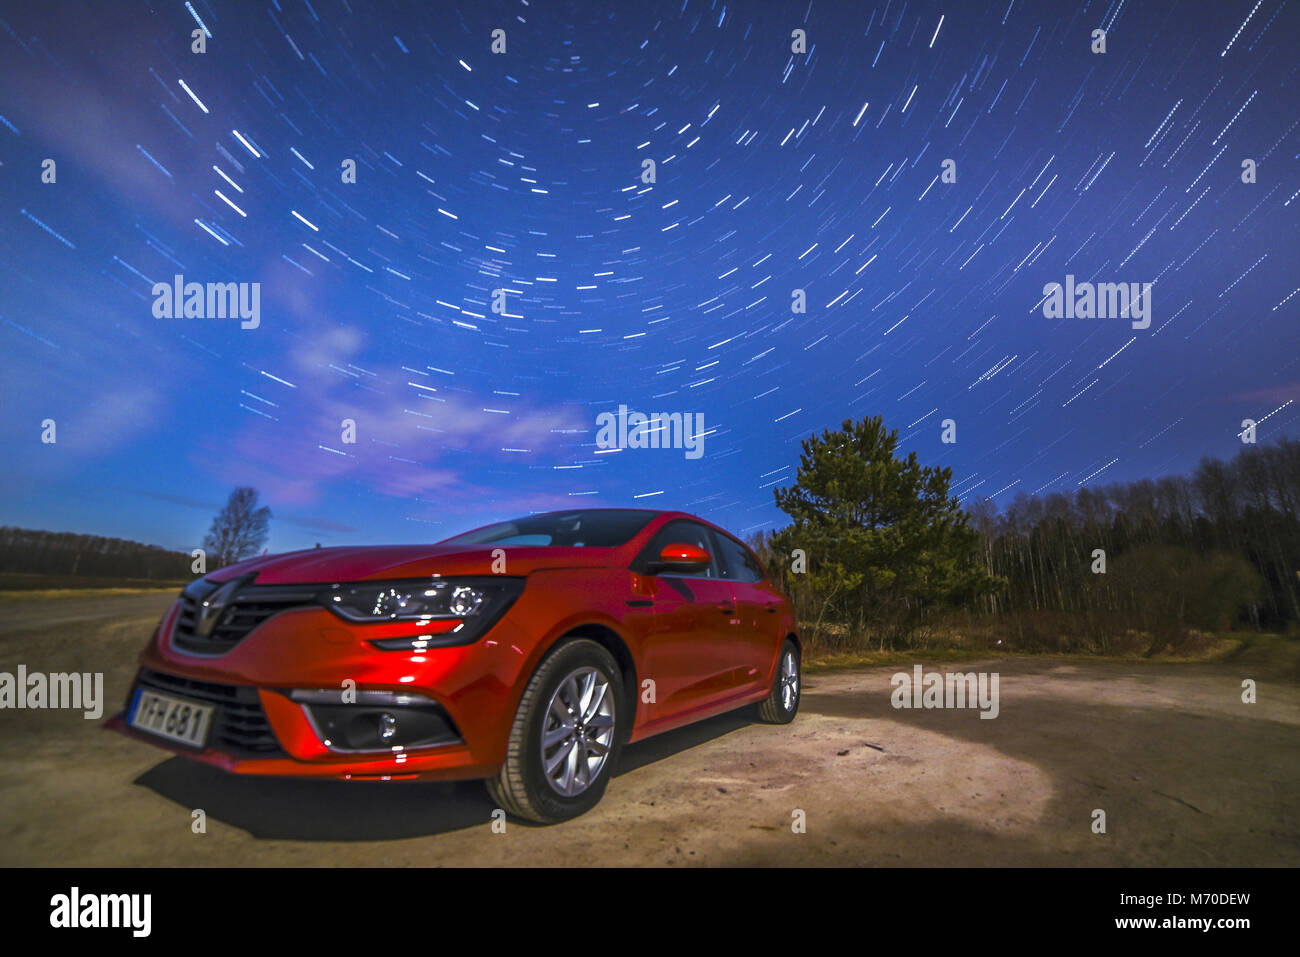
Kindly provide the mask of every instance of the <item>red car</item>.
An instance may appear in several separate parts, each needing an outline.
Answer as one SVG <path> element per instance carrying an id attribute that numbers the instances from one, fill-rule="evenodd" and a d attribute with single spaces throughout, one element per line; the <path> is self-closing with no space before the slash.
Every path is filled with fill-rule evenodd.
<path id="1" fill-rule="evenodd" d="M 601 798 L 624 744 L 751 704 L 764 722 L 789 723 L 800 705 L 801 648 L 791 607 L 746 545 L 714 525 L 684 513 L 633 509 L 596 509 L 538 514 L 480 528 L 432 546 L 339 547 L 258 558 L 222 569 L 190 584 L 163 618 L 142 655 L 125 709 L 109 720 L 110 728 L 234 773 L 369 780 L 486 778 L 491 795 L 503 809 L 522 818 L 551 823 L 584 813 Z"/>

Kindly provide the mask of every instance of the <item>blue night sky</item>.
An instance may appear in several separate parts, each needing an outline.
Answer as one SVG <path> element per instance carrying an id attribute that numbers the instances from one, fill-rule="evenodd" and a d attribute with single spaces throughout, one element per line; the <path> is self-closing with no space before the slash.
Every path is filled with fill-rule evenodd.
<path id="1" fill-rule="evenodd" d="M 743 534 L 784 524 L 771 490 L 792 480 L 802 437 L 877 413 L 925 463 L 952 467 L 955 491 L 967 503 L 1187 471 L 1204 455 L 1232 456 L 1243 417 L 1259 420 L 1259 441 L 1295 429 L 1300 403 L 1300 280 L 1295 243 L 1300 211 L 1300 4 L 1293 0 L 1042 2 L 508 2 L 379 4 L 345 1 L 55 3 L 6 4 L 0 19 L 0 358 L 4 384 L 2 523 L 194 548 L 232 487 L 253 484 L 273 510 L 271 551 L 330 544 L 429 541 L 524 511 L 586 506 L 685 508 Z M 700 459 L 678 450 L 598 450 L 596 416 L 623 404 L 636 411 L 702 413 L 706 434 Z M 190 282 L 260 282 L 260 327 L 242 330 L 238 319 L 154 317 L 152 285 L 180 273 Z M 1075 280 L 1154 284 L 1148 330 L 1122 319 L 1044 318 L 1043 286 Z M 210 31 L 206 54 L 190 52 L 197 19 Z M 957 421 L 957 443 L 940 443 L 943 419 Z M 807 290 L 807 313 L 791 312 L 793 289 Z M 806 30 L 807 53 L 791 53 L 792 30 Z M 56 420 L 57 442 L 41 443 L 42 420 Z M 506 30 L 506 54 L 489 52 L 496 28 Z M 507 288 L 506 316 L 490 308 L 497 288 Z M 656 183 L 642 183 L 642 160 L 656 160 Z M 1255 160 L 1257 183 L 1242 183 L 1242 160 Z M 342 442 L 342 419 L 356 421 L 356 444 Z M 1106 29 L 1106 53 L 1090 51 L 1095 28 Z M 56 183 L 40 181 L 45 158 L 56 160 Z M 341 182 L 343 160 L 356 161 L 356 183 Z M 957 182 L 935 181 L 952 158 Z"/>

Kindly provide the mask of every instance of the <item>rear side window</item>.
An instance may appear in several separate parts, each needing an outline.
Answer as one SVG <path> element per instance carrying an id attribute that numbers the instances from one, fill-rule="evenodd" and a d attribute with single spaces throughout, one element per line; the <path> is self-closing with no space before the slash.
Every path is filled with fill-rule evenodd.
<path id="1" fill-rule="evenodd" d="M 639 558 L 639 566 L 644 568 L 646 563 L 655 560 L 665 546 L 676 543 L 690 544 L 701 548 L 713 555 L 713 562 L 709 568 L 690 576 L 669 575 L 672 577 L 699 577 L 718 578 L 720 562 L 710 531 L 707 527 L 685 520 L 677 520 L 669 523 L 654 536 Z"/>
<path id="2" fill-rule="evenodd" d="M 726 579 L 744 582 L 759 582 L 764 576 L 761 568 L 746 548 L 738 542 L 726 535 L 715 531 L 714 537 L 718 544 L 717 554 L 721 569 L 721 576 Z"/>

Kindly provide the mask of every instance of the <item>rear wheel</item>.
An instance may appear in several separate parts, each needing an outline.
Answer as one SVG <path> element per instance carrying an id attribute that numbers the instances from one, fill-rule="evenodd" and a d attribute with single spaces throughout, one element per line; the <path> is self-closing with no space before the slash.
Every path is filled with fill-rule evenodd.
<path id="1" fill-rule="evenodd" d="M 760 703 L 757 710 L 759 718 L 766 723 L 781 724 L 788 723 L 793 720 L 797 713 L 801 694 L 801 658 L 798 647 L 788 638 L 783 645 L 772 689 L 767 699 Z"/>
<path id="2" fill-rule="evenodd" d="M 509 737 L 506 760 L 498 776 L 486 782 L 491 797 L 511 815 L 541 823 L 554 823 L 578 816 L 600 802 L 621 748 L 624 707 L 621 675 L 615 660 L 603 646 L 586 639 L 576 639 L 562 644 L 541 663 L 529 681 L 518 708 Z"/>

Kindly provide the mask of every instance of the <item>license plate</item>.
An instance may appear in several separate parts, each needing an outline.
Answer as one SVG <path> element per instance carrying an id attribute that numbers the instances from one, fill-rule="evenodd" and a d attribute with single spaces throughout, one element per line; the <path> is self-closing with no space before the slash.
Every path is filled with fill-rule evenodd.
<path id="1" fill-rule="evenodd" d="M 142 688 L 137 692 L 129 723 L 133 728 L 193 747 L 204 747 L 215 706 L 200 704 Z"/>

